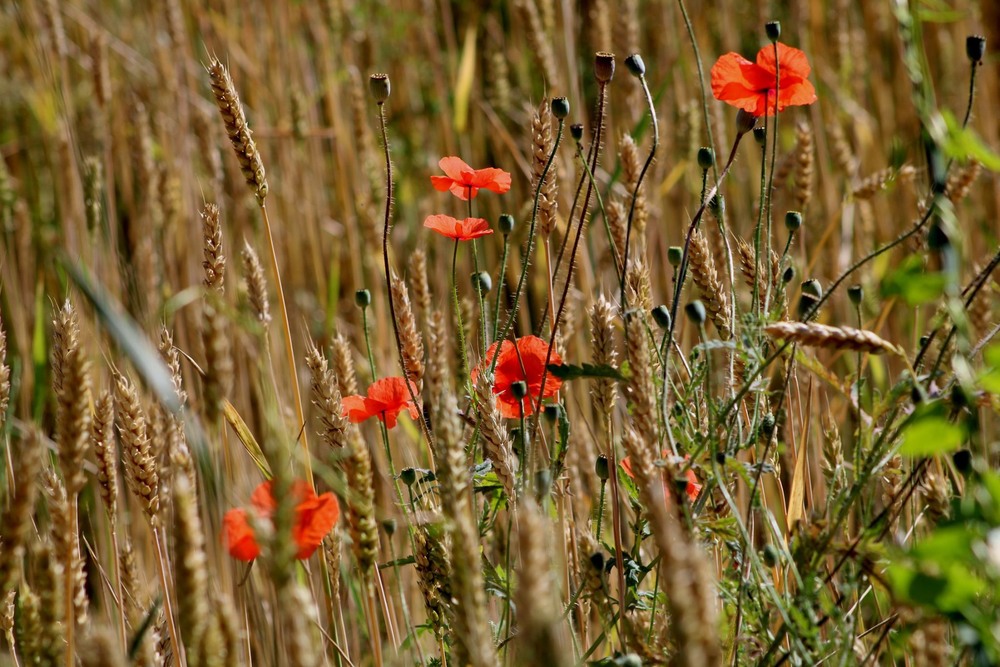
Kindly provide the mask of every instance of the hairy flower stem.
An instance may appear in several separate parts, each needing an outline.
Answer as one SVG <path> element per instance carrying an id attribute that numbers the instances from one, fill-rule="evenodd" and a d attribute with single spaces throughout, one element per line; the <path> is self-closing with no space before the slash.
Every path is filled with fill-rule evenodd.
<path id="1" fill-rule="evenodd" d="M 396 316 L 391 286 L 391 274 L 388 250 L 388 246 L 391 224 L 391 216 L 393 196 L 393 175 L 390 151 L 389 147 L 383 101 L 377 102 L 378 110 L 379 128 L 382 140 L 386 173 L 386 191 L 382 247 L 383 263 L 390 314 L 397 350 L 398 357 L 403 377 L 412 401 L 417 407 L 422 416 L 419 420 L 421 427 L 421 431 L 429 446 L 433 441 L 429 426 L 420 407 L 420 403 L 410 382 L 409 374 L 405 360 L 399 326 Z"/>
<path id="2" fill-rule="evenodd" d="M 471 240 L 475 278 L 473 283 L 477 298 L 480 316 L 480 324 L 481 352 L 484 357 L 488 346 L 487 313 L 484 302 L 483 292 L 479 284 L 479 277 L 480 269 L 479 265 L 477 243 L 476 239 Z M 473 215 L 471 189 L 471 185 L 468 189 L 469 193 L 468 201 L 468 217 L 472 219 Z M 453 280 L 455 278 L 453 269 Z"/>
<path id="3" fill-rule="evenodd" d="M 310 485 L 314 485 L 310 451 L 308 443 L 306 424 L 302 404 L 298 378 L 296 371 L 294 346 L 291 334 L 287 307 L 269 218 L 264 200 L 260 200 L 260 208 L 271 257 L 284 333 L 286 353 L 288 361 L 295 405 L 297 422 L 295 432 L 300 435 L 306 477 Z"/>
<path id="4" fill-rule="evenodd" d="M 503 297 L 506 275 L 506 267 L 509 253 L 510 243 L 510 235 L 504 235 L 504 239 L 499 277 L 497 284 L 496 291 L 495 307 L 493 321 L 495 327 L 499 327 L 500 310 L 501 302 Z"/>
<path id="5" fill-rule="evenodd" d="M 512 307 L 505 321 L 504 326 L 496 331 L 494 343 L 506 339 L 518 311 L 521 294 L 523 290 L 533 250 L 541 190 L 548 172 L 553 162 L 559 147 L 564 127 L 564 119 L 559 119 L 557 131 L 552 150 L 536 186 L 526 251 L 522 261 L 521 271 L 515 293 Z M 490 372 L 492 373 L 495 369 L 499 354 L 496 354 L 491 363 Z"/>
<path id="6" fill-rule="evenodd" d="M 699 83 L 702 106 L 703 120 L 708 140 L 708 146 L 714 150 L 715 147 L 709 111 L 708 97 L 701 56 L 690 18 L 683 0 L 678 0 L 678 4 L 694 54 Z M 713 163 L 713 176 L 717 182 L 719 178 L 717 165 Z"/>
<path id="7" fill-rule="evenodd" d="M 686 276 L 691 240 L 693 233 L 697 227 L 710 201 L 716 196 L 722 183 L 728 174 L 734 162 L 738 147 L 744 134 L 738 133 L 735 139 L 725 166 L 713 188 L 708 192 L 692 220 L 686 233 L 681 262 L 677 274 L 670 312 L 670 323 L 668 331 L 668 344 L 662 362 L 661 418 L 666 426 L 667 434 L 671 442 L 672 448 L 676 449 L 669 423 L 669 417 L 667 407 L 669 396 L 669 360 L 674 344 L 674 339 L 680 296 Z"/>
<path id="8" fill-rule="evenodd" d="M 779 119 L 780 79 L 780 65 L 778 54 L 777 39 L 773 43 L 775 58 L 774 122 L 771 139 L 771 155 L 768 180 L 766 192 L 766 218 L 767 222 L 766 237 L 766 247 L 764 257 L 769 258 L 771 254 L 772 244 L 772 225 L 773 213 L 772 209 L 773 193 L 773 184 L 776 160 Z M 764 300 L 764 313 L 768 313 L 770 306 L 771 292 L 773 288 L 773 281 L 767 281 Z M 757 262 L 759 276 L 760 257 L 758 253 Z M 760 205 L 765 206 L 763 200 Z"/>
<path id="9" fill-rule="evenodd" d="M 654 104 L 645 76 L 640 74 L 639 80 L 642 87 L 650 116 L 653 133 L 652 144 L 649 153 L 637 180 L 632 195 L 626 226 L 626 232 L 624 245 L 620 289 L 620 297 L 621 311 L 622 315 L 628 310 L 627 297 L 625 286 L 625 279 L 627 275 L 630 247 L 630 242 L 633 219 L 639 191 L 645 176 L 654 158 L 658 147 L 659 139 L 658 121 Z M 625 335 L 627 344 L 628 331 L 626 327 Z"/>
<path id="10" fill-rule="evenodd" d="M 457 274 L 457 258 L 460 241 L 456 238 L 453 252 L 451 276 L 452 288 L 452 303 L 456 322 L 457 336 L 459 347 L 460 371 L 461 383 L 466 383 L 469 377 L 467 351 L 461 308 L 458 291 Z"/>
<path id="11" fill-rule="evenodd" d="M 537 433 L 544 397 L 549 365 L 551 361 L 559 326 L 566 304 L 576 264 L 577 253 L 589 210 L 591 197 L 595 186 L 593 181 L 589 180 L 581 209 L 577 228 L 569 258 L 566 277 L 548 344 L 545 362 L 542 372 L 535 413 L 531 428 L 531 445 L 533 449 L 533 437 Z M 590 168 L 591 174 L 596 170 L 600 156 L 607 100 L 607 81 L 600 82 L 596 122 L 595 138 L 593 146 L 593 156 Z M 522 433 L 523 438 L 528 434 Z"/>

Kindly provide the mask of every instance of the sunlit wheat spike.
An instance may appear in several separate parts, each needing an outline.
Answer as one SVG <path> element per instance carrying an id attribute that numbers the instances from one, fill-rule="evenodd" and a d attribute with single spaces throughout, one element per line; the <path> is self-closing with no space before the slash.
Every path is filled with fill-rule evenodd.
<path id="1" fill-rule="evenodd" d="M 241 170 L 247 183 L 252 189 L 259 204 L 263 205 L 268 193 L 268 187 L 264 167 L 245 117 L 243 108 L 227 68 L 218 59 L 213 57 L 207 69 L 210 77 L 212 91 L 224 122 L 225 128 L 239 161 Z"/>
<path id="2" fill-rule="evenodd" d="M 202 224 L 204 260 L 202 264 L 204 271 L 204 285 L 208 288 L 223 292 L 225 275 L 226 257 L 223 252 L 223 234 L 219 208 L 214 203 L 206 203 L 200 214 Z"/>
<path id="3" fill-rule="evenodd" d="M 87 361 L 81 348 L 79 320 L 75 309 L 68 300 L 57 312 L 53 320 L 52 368 L 53 388 L 57 400 L 56 439 L 59 450 L 60 468 L 64 477 L 68 495 L 75 498 L 86 482 L 82 463 L 88 443 L 91 416 L 90 407 L 90 380 Z"/>
<path id="4" fill-rule="evenodd" d="M 765 332 L 772 338 L 795 342 L 805 346 L 844 350 L 860 351 L 875 354 L 901 354 L 900 348 L 870 331 L 843 326 L 838 327 L 815 323 L 784 321 L 766 325 Z"/>
<path id="5" fill-rule="evenodd" d="M 38 485 L 37 478 L 41 468 L 42 445 L 35 430 L 29 430 L 25 438 L 19 442 L 15 440 L 11 443 L 12 478 L 16 483 L 5 507 L 4 513 L 0 519 L 0 532 L 3 541 L 0 550 L 0 598 L 16 588 L 20 577 L 22 562 L 32 529 L 32 517 Z"/>
<path id="6" fill-rule="evenodd" d="M 122 448 L 126 482 L 131 492 L 135 495 L 152 526 L 159 526 L 159 480 L 158 467 L 151 454 L 150 442 L 147 433 L 147 419 L 139 399 L 138 392 L 131 380 L 118 373 L 115 377 L 115 408 Z"/>
<path id="7" fill-rule="evenodd" d="M 730 318 L 728 293 L 723 287 L 718 277 L 713 257 L 706 238 L 702 232 L 696 229 L 691 236 L 689 256 L 692 278 L 697 287 L 710 318 L 723 340 L 728 340 L 732 334 Z"/>
<path id="8" fill-rule="evenodd" d="M 255 317 L 260 324 L 267 327 L 271 320 L 269 305 L 267 282 L 258 255 L 248 241 L 244 241 L 244 248 L 240 251 L 247 288 L 247 297 Z"/>

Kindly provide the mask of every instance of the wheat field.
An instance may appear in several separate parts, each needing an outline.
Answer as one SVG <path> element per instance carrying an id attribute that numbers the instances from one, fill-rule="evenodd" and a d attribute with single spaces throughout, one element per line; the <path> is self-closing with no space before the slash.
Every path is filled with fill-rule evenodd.
<path id="1" fill-rule="evenodd" d="M 733 0 L 335 0 L 290 2 L 65 0 L 9 0 L 0 5 L 0 665 L 32 666 L 679 665 L 1000 665 L 1000 286 L 995 279 L 1000 258 L 1000 4 L 992 0 L 798 0 L 746 3 Z"/>

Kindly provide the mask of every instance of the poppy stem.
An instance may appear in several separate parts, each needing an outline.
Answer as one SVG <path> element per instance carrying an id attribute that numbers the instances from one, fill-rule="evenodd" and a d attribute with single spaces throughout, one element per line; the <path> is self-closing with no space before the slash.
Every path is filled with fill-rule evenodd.
<path id="1" fill-rule="evenodd" d="M 632 194 L 630 206 L 626 224 L 626 232 L 623 253 L 622 268 L 620 284 L 620 296 L 621 312 L 624 313 L 628 309 L 626 289 L 626 285 L 630 243 L 633 221 L 638 194 L 646 174 L 654 158 L 658 147 L 659 139 L 658 121 L 653 100 L 645 76 L 640 74 L 639 81 L 643 90 L 650 116 L 653 133 L 652 143 L 649 153 L 637 180 Z M 626 346 L 628 333 L 626 328 Z"/>
<path id="2" fill-rule="evenodd" d="M 702 104 L 703 120 L 708 140 L 708 144 L 714 151 L 715 147 L 708 102 L 708 98 L 701 56 L 690 18 L 683 0 L 678 0 L 678 4 L 694 54 L 699 83 Z M 713 161 L 712 169 L 714 178 L 717 182 L 719 178 L 717 166 Z"/>
<path id="3" fill-rule="evenodd" d="M 765 257 L 770 258 L 772 249 L 772 223 L 773 213 L 772 209 L 773 189 L 773 184 L 776 162 L 779 120 L 780 82 L 780 62 L 779 62 L 777 41 L 774 42 L 775 68 L 774 119 L 772 131 L 770 164 L 766 194 L 766 216 L 767 224 Z M 764 301 L 764 316 L 769 312 L 773 286 L 773 280 L 767 280 Z"/>
<path id="4" fill-rule="evenodd" d="M 468 363 L 464 327 L 458 291 L 457 276 L 457 258 L 459 246 L 459 240 L 456 238 L 453 253 L 451 278 L 452 282 L 452 295 L 453 307 L 455 315 L 460 362 L 460 376 L 462 384 L 465 384 L 468 378 Z"/>
<path id="5" fill-rule="evenodd" d="M 557 134 L 550 154 L 536 186 L 531 219 L 529 228 L 526 252 L 522 260 L 522 267 L 514 297 L 513 304 L 502 329 L 497 331 L 493 341 L 497 342 L 506 339 L 518 310 L 519 302 L 526 278 L 534 245 L 535 234 L 541 189 L 559 147 L 564 127 L 564 119 L 560 118 L 558 122 Z M 499 354 L 493 358 L 490 370 L 491 374 L 495 368 Z"/>
<path id="6" fill-rule="evenodd" d="M 418 408 L 421 404 L 411 383 L 403 351 L 403 347 L 391 289 L 391 275 L 388 251 L 388 246 L 391 223 L 391 215 L 393 196 L 393 184 L 392 165 L 388 141 L 384 108 L 384 102 L 380 101 L 377 105 L 378 109 L 379 127 L 382 140 L 386 172 L 386 192 L 382 246 L 383 261 L 390 316 L 396 344 L 398 357 L 403 377 L 412 400 L 422 416 L 423 412 Z M 421 430 L 429 445 L 432 441 L 430 427 L 423 415 L 420 420 Z"/>
<path id="7" fill-rule="evenodd" d="M 497 284 L 494 316 L 493 319 L 494 327 L 499 326 L 500 310 L 501 302 L 504 291 L 506 267 L 508 259 L 510 244 L 510 235 L 505 233 L 499 277 Z"/>

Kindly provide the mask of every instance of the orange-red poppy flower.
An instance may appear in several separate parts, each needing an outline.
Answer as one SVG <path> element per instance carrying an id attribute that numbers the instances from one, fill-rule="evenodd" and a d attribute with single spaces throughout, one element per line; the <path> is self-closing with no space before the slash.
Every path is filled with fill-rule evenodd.
<path id="1" fill-rule="evenodd" d="M 775 114 L 775 84 L 776 74 L 774 46 L 769 44 L 759 50 L 754 63 L 736 53 L 730 52 L 720 57 L 711 69 L 711 83 L 714 96 L 718 99 L 757 116 Z M 777 47 L 780 79 L 777 104 L 778 112 L 787 107 L 812 104 L 817 98 L 815 90 L 808 78 L 811 69 L 805 52 L 778 42 Z"/>
<path id="2" fill-rule="evenodd" d="M 419 392 L 411 381 L 409 390 L 403 377 L 389 377 L 378 380 L 368 387 L 367 396 L 353 395 L 342 397 L 342 414 L 355 423 L 360 423 L 374 416 L 385 423 L 386 427 L 390 429 L 396 425 L 399 413 L 405 409 L 413 420 L 419 418 L 419 412 L 411 397 L 411 388 L 414 396 Z"/>
<path id="3" fill-rule="evenodd" d="M 431 183 L 437 191 L 451 191 L 455 196 L 464 201 L 477 197 L 479 189 L 486 189 L 499 194 L 507 193 L 511 186 L 511 174 L 498 168 L 473 169 L 460 158 L 453 156 L 441 158 L 439 165 L 446 176 L 431 176 Z"/>
<path id="4" fill-rule="evenodd" d="M 462 221 L 447 215 L 438 214 L 429 216 L 425 219 L 424 226 L 446 237 L 459 241 L 471 240 L 494 233 L 487 220 L 480 218 L 466 218 Z"/>
<path id="5" fill-rule="evenodd" d="M 698 479 L 693 469 L 689 467 L 685 473 L 685 477 L 687 482 L 685 492 L 689 499 L 693 502 L 698 498 L 702 488 L 702 484 L 698 482 Z M 634 473 L 631 464 L 630 457 L 626 457 L 620 461 L 620 465 L 627 476 L 634 479 Z M 665 499 L 670 497 L 670 492 L 666 479 L 663 482 L 663 491 Z M 660 455 L 664 457 L 668 456 L 668 452 L 664 451 Z M 689 455 L 684 456 L 685 461 L 689 459 Z"/>
<path id="6" fill-rule="evenodd" d="M 337 522 L 339 515 L 339 505 L 335 496 L 329 492 L 317 495 L 309 483 L 299 480 L 293 483 L 292 491 L 297 501 L 292 536 L 297 548 L 296 558 L 308 559 Z M 238 508 L 230 510 L 225 514 L 223 524 L 225 540 L 230 555 L 239 560 L 250 561 L 260 556 L 261 548 L 247 515 L 247 509 Z M 272 482 L 268 480 L 260 484 L 252 493 L 250 502 L 256 518 L 255 523 L 269 521 L 277 505 L 272 493 Z"/>
<path id="7" fill-rule="evenodd" d="M 490 346 L 485 357 L 477 367 L 472 371 L 471 380 L 474 385 L 480 372 L 488 371 L 495 356 L 499 354 L 495 369 L 493 389 L 502 416 L 506 418 L 520 418 L 522 404 L 524 417 L 533 414 L 535 405 L 538 401 L 548 348 L 547 342 L 538 337 L 531 335 L 518 338 L 515 344 L 505 339 L 500 346 L 496 343 Z M 563 381 L 549 373 L 545 380 L 544 398 L 550 398 L 557 393 Z M 511 385 L 519 381 L 525 382 L 528 388 L 527 395 L 520 401 L 512 394 Z M 562 365 L 562 360 L 557 351 L 553 350 L 549 364 Z"/>

